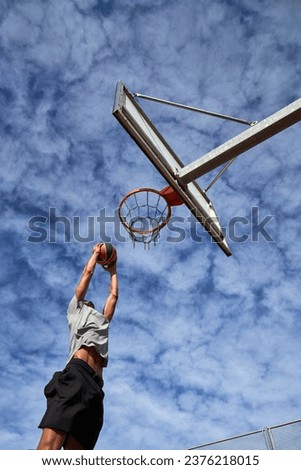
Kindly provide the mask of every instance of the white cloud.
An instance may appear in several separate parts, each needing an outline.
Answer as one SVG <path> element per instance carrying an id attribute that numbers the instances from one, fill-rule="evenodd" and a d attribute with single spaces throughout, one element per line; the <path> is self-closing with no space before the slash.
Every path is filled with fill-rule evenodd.
<path id="1" fill-rule="evenodd" d="M 298 124 L 242 155 L 209 192 L 234 254 L 228 259 L 199 226 L 198 235 L 202 242 L 191 239 L 187 207 L 175 207 L 172 215 L 183 218 L 181 240 L 166 226 L 157 246 L 145 251 L 138 243 L 134 250 L 124 230 L 117 223 L 114 211 L 127 191 L 142 186 L 165 187 L 163 179 L 112 115 L 115 85 L 121 79 L 132 92 L 143 93 L 251 120 L 261 120 L 300 97 L 298 52 L 300 48 L 300 13 L 294 1 L 282 4 L 274 0 L 235 3 L 203 0 L 164 2 L 143 0 L 116 2 L 68 0 L 62 3 L 29 0 L 25 3 L 7 2 L 0 12 L 2 49 L 0 83 L 1 192 L 2 202 L 1 238 L 2 242 L 1 294 L 3 301 L 3 331 L 0 410 L 2 449 L 34 448 L 40 435 L 37 427 L 46 406 L 42 390 L 54 371 L 64 366 L 68 350 L 66 308 L 93 244 L 101 235 L 112 236 L 118 250 L 120 299 L 111 330 L 111 358 L 105 374 L 106 408 L 105 426 L 96 448 L 135 449 L 184 448 L 298 418 L 300 308 L 299 279 L 300 270 L 299 229 L 300 196 L 298 191 L 300 142 Z M 187 164 L 243 131 L 240 125 L 139 100 L 141 104 L 180 157 Z M 90 296 L 101 306 L 107 296 L 108 274 L 98 269 L 92 281 Z M 43 243 L 28 243 L 28 220 L 38 216 L 46 238 Z M 256 225 L 269 215 L 273 218 L 265 227 L 274 241 L 268 242 Z M 75 237 L 75 217 L 79 217 L 81 237 L 93 235 L 82 243 Z M 203 188 L 213 179 L 211 174 L 199 180 Z M 17 374 L 17 386 L 12 380 L 11 367 Z M 55 208 L 55 220 L 50 221 L 50 207 Z M 234 238 L 247 235 L 243 244 Z M 13 412 L 19 426 L 10 420 Z"/>

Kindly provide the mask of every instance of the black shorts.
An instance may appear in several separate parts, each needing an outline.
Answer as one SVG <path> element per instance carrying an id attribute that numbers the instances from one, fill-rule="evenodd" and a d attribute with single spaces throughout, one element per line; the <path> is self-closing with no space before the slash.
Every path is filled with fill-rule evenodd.
<path id="1" fill-rule="evenodd" d="M 80 359 L 72 359 L 67 365 L 63 371 L 55 372 L 51 380 L 45 387 L 44 391 L 47 401 L 47 408 L 38 428 L 53 428 L 71 435 L 81 444 L 84 449 L 92 450 L 96 443 L 103 424 L 103 403 L 104 393 L 102 389 L 103 385 L 103 381 L 88 364 Z"/>

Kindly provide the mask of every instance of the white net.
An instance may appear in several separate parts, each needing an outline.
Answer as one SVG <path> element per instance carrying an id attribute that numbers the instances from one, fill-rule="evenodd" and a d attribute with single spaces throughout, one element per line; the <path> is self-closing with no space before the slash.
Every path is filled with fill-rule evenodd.
<path id="1" fill-rule="evenodd" d="M 145 247 L 149 247 L 151 243 L 155 244 L 158 240 L 160 235 L 160 231 L 167 223 L 171 214 L 171 209 L 165 198 L 157 191 L 149 188 L 141 188 L 128 193 L 121 202 L 119 208 L 119 218 L 126 229 L 134 245 L 136 242 L 143 243 Z"/>

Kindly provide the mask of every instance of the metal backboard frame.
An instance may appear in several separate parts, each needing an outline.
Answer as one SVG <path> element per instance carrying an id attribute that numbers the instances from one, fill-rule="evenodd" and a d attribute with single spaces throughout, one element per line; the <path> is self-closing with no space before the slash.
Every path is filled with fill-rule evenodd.
<path id="1" fill-rule="evenodd" d="M 207 195 L 197 183 L 191 180 L 187 182 L 183 183 L 178 177 L 179 172 L 185 168 L 181 161 L 142 109 L 135 100 L 133 96 L 127 89 L 122 82 L 118 82 L 117 85 L 113 113 L 116 118 L 173 189 L 177 192 L 184 203 L 224 252 L 228 256 L 232 255 L 212 203 Z"/>

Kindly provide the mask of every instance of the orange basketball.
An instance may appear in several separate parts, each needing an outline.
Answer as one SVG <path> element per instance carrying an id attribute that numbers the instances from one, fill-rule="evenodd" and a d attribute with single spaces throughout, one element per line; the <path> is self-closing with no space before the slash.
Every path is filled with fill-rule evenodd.
<path id="1" fill-rule="evenodd" d="M 104 267 L 105 268 L 107 268 L 115 263 L 117 258 L 117 252 L 114 246 L 110 243 L 102 243 L 100 252 L 97 259 L 97 263 Z"/>

